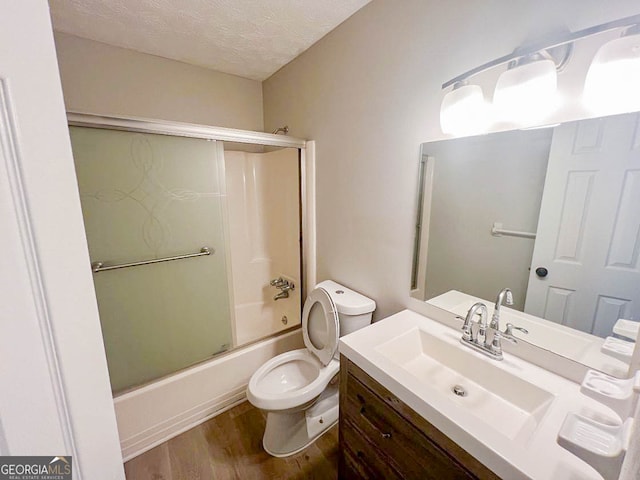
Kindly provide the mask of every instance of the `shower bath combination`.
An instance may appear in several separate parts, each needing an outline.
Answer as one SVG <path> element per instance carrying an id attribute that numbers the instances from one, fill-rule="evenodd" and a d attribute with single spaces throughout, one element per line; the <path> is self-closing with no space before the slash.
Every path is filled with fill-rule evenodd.
<path id="1" fill-rule="evenodd" d="M 169 127 L 153 122 L 162 133 L 149 133 L 148 124 L 138 129 L 132 120 L 133 129 L 69 126 L 106 352 L 113 393 L 118 395 L 235 348 L 300 325 L 301 297 L 300 216 L 300 191 L 300 154 L 298 148 L 269 149 L 234 142 L 227 151 L 222 141 L 173 135 L 161 131 Z M 277 131 L 287 133 L 287 126 Z"/>

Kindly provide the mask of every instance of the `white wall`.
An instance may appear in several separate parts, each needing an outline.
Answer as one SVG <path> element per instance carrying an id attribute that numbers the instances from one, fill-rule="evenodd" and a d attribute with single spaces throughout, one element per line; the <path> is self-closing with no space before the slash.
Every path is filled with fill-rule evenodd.
<path id="1" fill-rule="evenodd" d="M 566 28 L 574 31 L 617 18 L 640 13 L 640 4 L 635 0 L 604 1 L 600 0 L 487 0 L 482 2 L 458 0 L 374 0 L 304 53 L 264 82 L 263 88 L 266 129 L 288 123 L 291 135 L 317 140 L 317 218 L 318 280 L 332 278 L 375 299 L 379 305 L 374 318 L 379 319 L 403 308 L 408 301 L 419 152 L 421 142 L 443 138 L 438 121 L 442 83 L 471 68 L 508 53 L 518 46 Z M 581 88 L 587 64 L 576 62 L 559 79 L 561 92 L 570 97 Z M 553 120 L 587 116 L 586 112 L 569 103 Z"/>
<path id="2" fill-rule="evenodd" d="M 63 33 L 55 32 L 55 40 L 66 108 L 69 110 L 107 115 L 134 116 L 259 131 L 263 130 L 262 90 L 260 82 L 122 48 L 112 46 Z"/>

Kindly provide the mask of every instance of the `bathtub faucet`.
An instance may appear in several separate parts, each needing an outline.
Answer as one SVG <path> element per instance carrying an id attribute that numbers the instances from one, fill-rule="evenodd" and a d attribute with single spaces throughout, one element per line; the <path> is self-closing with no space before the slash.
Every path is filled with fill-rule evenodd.
<path id="1" fill-rule="evenodd" d="M 294 283 L 280 277 L 270 281 L 270 285 L 275 287 L 281 291 L 273 297 L 275 301 L 285 298 L 289 298 L 289 291 L 295 290 L 295 286 Z"/>

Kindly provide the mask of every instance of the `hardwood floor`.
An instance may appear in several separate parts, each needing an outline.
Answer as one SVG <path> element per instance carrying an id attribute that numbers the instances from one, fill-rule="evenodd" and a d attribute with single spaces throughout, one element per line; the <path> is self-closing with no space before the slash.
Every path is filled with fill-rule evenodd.
<path id="1" fill-rule="evenodd" d="M 127 480 L 201 480 L 254 479 L 301 480 L 305 479 L 330 480 L 337 479 L 338 445 L 338 435 L 337 424 L 301 453 L 285 459 L 271 457 L 262 449 L 262 436 L 264 431 L 265 419 L 262 412 L 245 402 L 127 462 L 125 468 Z"/>

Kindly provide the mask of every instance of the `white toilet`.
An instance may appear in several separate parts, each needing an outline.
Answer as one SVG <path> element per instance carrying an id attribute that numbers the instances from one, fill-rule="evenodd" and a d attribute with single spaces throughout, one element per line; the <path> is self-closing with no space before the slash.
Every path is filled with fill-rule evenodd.
<path id="1" fill-rule="evenodd" d="M 369 325 L 376 305 L 374 301 L 332 281 L 323 281 L 309 294 L 303 308 L 302 327 L 305 348 L 284 353 L 269 360 L 252 375 L 247 390 L 248 400 L 255 406 L 267 412 L 267 420 L 263 443 L 264 449 L 273 456 L 284 457 L 297 453 L 306 447 L 338 421 L 338 379 L 339 365 L 338 342 L 339 337 Z"/>

